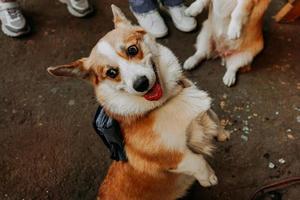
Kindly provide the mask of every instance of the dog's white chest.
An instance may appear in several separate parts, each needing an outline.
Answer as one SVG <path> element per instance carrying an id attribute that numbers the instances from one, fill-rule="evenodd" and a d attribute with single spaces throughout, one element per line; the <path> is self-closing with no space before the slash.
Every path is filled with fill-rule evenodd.
<path id="1" fill-rule="evenodd" d="M 183 150 L 186 148 L 186 131 L 191 122 L 201 113 L 207 111 L 210 107 L 211 100 L 205 92 L 199 90 L 195 87 L 190 87 L 184 89 L 180 94 L 171 100 L 165 105 L 156 112 L 155 116 L 156 118 L 154 128 L 155 133 L 159 134 L 161 144 L 165 146 L 170 149 Z"/>

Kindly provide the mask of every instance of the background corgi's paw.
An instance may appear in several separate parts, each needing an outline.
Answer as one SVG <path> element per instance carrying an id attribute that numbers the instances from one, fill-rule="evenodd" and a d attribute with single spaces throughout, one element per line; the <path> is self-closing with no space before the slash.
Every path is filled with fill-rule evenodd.
<path id="1" fill-rule="evenodd" d="M 193 56 L 192 56 L 188 58 L 185 62 L 183 66 L 184 69 L 186 70 L 190 70 L 194 68 L 198 63 L 199 62 L 198 59 L 197 59 Z"/>
<path id="2" fill-rule="evenodd" d="M 241 34 L 241 26 L 238 24 L 234 22 L 231 22 L 228 29 L 228 33 L 227 34 L 229 39 L 234 40 L 240 38 Z"/>
<path id="3" fill-rule="evenodd" d="M 224 84 L 229 87 L 235 84 L 236 80 L 236 72 L 230 71 L 228 69 L 223 78 L 223 80 Z"/>
<path id="4" fill-rule="evenodd" d="M 213 173 L 213 174 L 209 176 L 207 180 L 198 180 L 201 186 L 206 187 L 210 187 L 218 184 L 218 180 L 217 176 Z"/>

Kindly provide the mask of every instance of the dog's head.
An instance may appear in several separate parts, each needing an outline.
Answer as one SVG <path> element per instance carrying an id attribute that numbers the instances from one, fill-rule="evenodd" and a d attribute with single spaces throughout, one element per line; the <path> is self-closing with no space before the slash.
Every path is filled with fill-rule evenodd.
<path id="1" fill-rule="evenodd" d="M 130 116 L 139 116 L 161 105 L 174 94 L 177 82 L 181 76 L 181 71 L 177 60 L 173 54 L 167 48 L 160 45 L 140 27 L 132 25 L 117 6 L 112 5 L 112 9 L 114 16 L 115 29 L 106 34 L 96 45 L 93 49 L 89 57 L 81 59 L 70 64 L 48 68 L 49 73 L 56 76 L 60 76 L 77 77 L 91 81 L 94 86 L 97 99 L 106 110 L 113 114 L 125 117 Z"/>

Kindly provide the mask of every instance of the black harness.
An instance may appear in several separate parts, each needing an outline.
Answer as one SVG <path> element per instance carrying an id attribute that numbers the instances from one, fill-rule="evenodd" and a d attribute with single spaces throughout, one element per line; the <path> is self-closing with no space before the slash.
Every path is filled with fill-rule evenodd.
<path id="1" fill-rule="evenodd" d="M 124 141 L 119 124 L 117 121 L 109 117 L 105 112 L 103 108 L 104 107 L 99 106 L 96 113 L 95 118 L 94 116 L 93 126 L 96 132 L 100 137 L 106 146 L 109 150 L 111 154 L 111 159 L 118 161 L 127 161 L 127 158 L 126 153 L 124 147 Z"/>

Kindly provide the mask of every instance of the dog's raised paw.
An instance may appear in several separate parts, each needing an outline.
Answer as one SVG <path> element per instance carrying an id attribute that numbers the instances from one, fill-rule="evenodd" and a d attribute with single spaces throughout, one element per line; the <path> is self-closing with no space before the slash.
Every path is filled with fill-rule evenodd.
<path id="1" fill-rule="evenodd" d="M 227 34 L 229 39 L 233 40 L 237 39 L 241 37 L 241 25 L 240 27 L 237 23 L 231 22 L 228 29 L 228 33 Z"/>
<path id="2" fill-rule="evenodd" d="M 192 56 L 188 58 L 184 63 L 183 68 L 186 70 L 190 70 L 192 69 L 197 65 L 198 61 L 198 60 L 193 57 L 195 56 Z"/>
<path id="3" fill-rule="evenodd" d="M 206 187 L 210 187 L 218 184 L 218 179 L 216 175 L 214 174 L 213 174 L 206 180 L 198 180 L 201 186 Z"/>
<path id="4" fill-rule="evenodd" d="M 223 79 L 224 84 L 229 87 L 230 87 L 235 84 L 236 80 L 236 73 L 231 71 L 227 71 L 224 76 Z"/>

